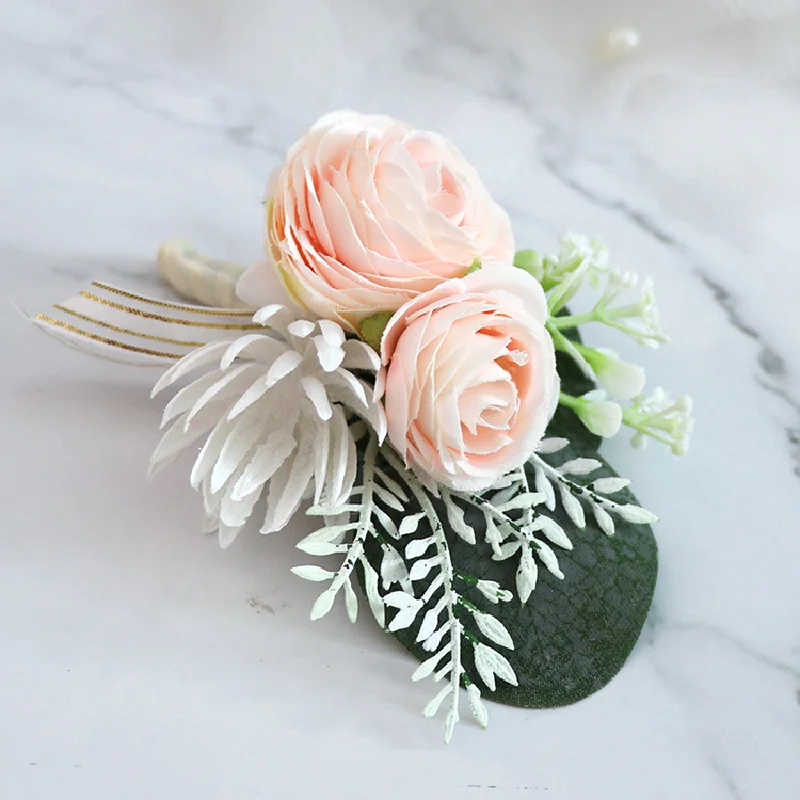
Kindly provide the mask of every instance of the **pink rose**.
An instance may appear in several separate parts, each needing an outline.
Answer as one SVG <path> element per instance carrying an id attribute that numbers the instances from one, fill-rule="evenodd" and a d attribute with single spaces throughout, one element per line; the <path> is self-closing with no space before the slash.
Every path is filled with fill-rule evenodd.
<path id="1" fill-rule="evenodd" d="M 341 111 L 324 116 L 288 151 L 287 160 L 275 178 L 268 205 L 267 236 L 270 253 L 292 298 L 322 318 L 331 318 L 352 332 L 360 319 L 380 311 L 393 311 L 408 301 L 448 279 L 462 275 L 475 260 L 509 262 L 513 256 L 513 241 L 508 216 L 492 199 L 476 172 L 453 145 L 437 134 L 413 129 L 388 117 Z M 242 279 L 238 290 L 242 300 L 256 307 L 270 303 L 263 264 L 254 266 Z"/>
<path id="2" fill-rule="evenodd" d="M 390 440 L 409 465 L 439 483 L 461 490 L 480 491 L 491 485 L 498 477 L 526 462 L 540 441 L 558 402 L 559 386 L 553 342 L 545 327 L 547 304 L 541 285 L 530 275 L 514 267 L 497 265 L 448 281 L 402 306 L 387 324 L 381 344 L 382 369 L 376 390 L 383 393 Z"/>

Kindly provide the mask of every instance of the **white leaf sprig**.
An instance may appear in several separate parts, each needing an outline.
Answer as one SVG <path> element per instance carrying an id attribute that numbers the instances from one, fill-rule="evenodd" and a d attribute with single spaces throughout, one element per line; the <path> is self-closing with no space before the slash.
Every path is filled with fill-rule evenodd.
<path id="1" fill-rule="evenodd" d="M 343 504 L 326 510 L 332 515 L 325 527 L 308 535 L 297 546 L 308 554 L 342 556 L 341 566 L 335 570 L 303 564 L 292 571 L 306 580 L 331 583 L 316 600 L 311 615 L 314 620 L 331 610 L 339 588 L 350 589 L 354 566 L 361 563 L 368 602 L 379 624 L 394 633 L 417 625 L 416 638 L 422 649 L 433 654 L 416 669 L 411 679 L 417 681 L 432 675 L 434 682 L 447 678 L 447 685 L 425 706 L 424 716 L 433 716 L 447 699 L 445 738 L 448 742 L 460 717 L 459 702 L 462 685 L 466 687 L 470 712 L 483 728 L 489 719 L 476 680 L 494 691 L 497 677 L 515 685 L 517 679 L 509 662 L 496 648 L 513 649 L 513 639 L 505 626 L 490 613 L 478 609 L 457 587 L 459 580 L 494 604 L 510 601 L 514 595 L 494 581 L 475 578 L 455 570 L 445 529 L 428 490 L 414 473 L 405 469 L 398 455 L 388 446 L 379 450 L 377 440 L 371 433 L 364 452 L 360 483 Z M 440 496 L 446 508 L 446 518 L 456 534 L 469 543 L 475 544 L 475 532 L 465 520 L 464 511 L 453 494 L 443 490 Z M 364 552 L 370 538 L 382 548 L 379 573 L 373 567 Z M 473 646 L 477 675 L 469 675 L 462 659 L 464 646 Z M 389 516 L 388 509 L 405 512 L 398 526 Z M 355 601 L 347 605 L 351 620 L 355 620 Z M 309 514 L 323 514 L 323 509 L 311 507 Z M 387 625 L 387 609 L 394 610 Z M 497 511 L 499 518 L 508 519 L 503 511 Z"/>
<path id="2" fill-rule="evenodd" d="M 653 513 L 633 504 L 615 502 L 609 496 L 621 491 L 629 485 L 629 480 L 617 477 L 601 477 L 584 486 L 570 478 L 575 475 L 589 475 L 602 465 L 594 459 L 570 459 L 559 467 L 553 466 L 541 456 L 541 452 L 555 452 L 545 439 L 542 448 L 530 458 L 530 463 L 534 470 L 536 487 L 546 495 L 546 508 L 553 511 L 559 501 L 564 511 L 578 528 L 585 528 L 585 516 L 582 504 L 586 504 L 594 517 L 598 527 L 608 535 L 614 535 L 615 529 L 612 514 L 632 524 L 654 524 L 658 519 Z M 576 473 L 576 462 L 580 462 L 580 468 Z"/>
<path id="3" fill-rule="evenodd" d="M 601 467 L 601 462 L 591 458 L 571 458 L 556 468 L 541 456 L 560 452 L 569 445 L 568 439 L 552 437 L 544 439 L 527 465 L 506 475 L 480 497 L 466 493 L 442 493 L 446 505 L 471 505 L 483 515 L 485 541 L 492 547 L 494 561 L 503 561 L 517 556 L 519 560 L 516 576 L 516 595 L 523 604 L 527 602 L 537 585 L 540 564 L 558 579 L 564 579 L 557 554 L 561 550 L 572 550 L 573 546 L 567 531 L 551 514 L 559 505 L 576 529 L 586 528 L 586 513 L 590 513 L 601 530 L 609 536 L 615 532 L 614 515 L 632 524 L 650 524 L 658 520 L 652 513 L 635 505 L 617 502 L 608 497 L 626 488 L 631 481 L 616 477 L 598 478 L 584 485 L 574 479 L 588 477 Z M 448 519 L 457 515 L 448 510 Z M 463 510 L 458 510 L 463 521 Z M 461 534 L 468 542 L 471 538 Z"/>
<path id="4" fill-rule="evenodd" d="M 483 514 L 485 540 L 493 550 L 493 560 L 503 561 L 519 555 L 519 564 L 516 574 L 516 594 L 522 604 L 527 603 L 538 582 L 538 561 L 557 578 L 563 579 L 556 553 L 550 544 L 571 551 L 572 545 L 566 533 L 556 521 L 545 515 L 538 514 L 537 509 L 548 500 L 548 495 L 537 488 L 533 492 L 525 468 L 521 467 L 505 476 L 481 497 L 457 492 L 458 501 L 473 506 Z M 563 445 L 557 442 L 548 446 L 560 447 L 567 445 L 565 440 Z"/>
<path id="5" fill-rule="evenodd" d="M 409 489 L 422 511 L 432 534 L 428 540 L 435 550 L 435 556 L 424 560 L 426 567 L 418 576 L 425 579 L 432 568 L 437 572 L 419 599 L 409 595 L 393 600 L 402 607 L 390 625 L 409 627 L 424 609 L 424 613 L 416 638 L 424 650 L 433 653 L 414 673 L 412 681 L 432 675 L 435 682 L 448 677 L 448 683 L 423 710 L 425 716 L 434 716 L 443 702 L 450 698 L 445 724 L 445 741 L 449 742 L 459 718 L 459 700 L 462 681 L 467 688 L 470 711 L 480 726 L 486 727 L 488 714 L 481 700 L 480 690 L 462 663 L 462 648 L 465 642 L 473 647 L 476 671 L 489 690 L 495 690 L 495 675 L 513 685 L 517 685 L 516 675 L 507 659 L 467 630 L 465 622 L 471 616 L 479 633 L 498 646 L 513 649 L 513 642 L 507 629 L 493 615 L 480 611 L 457 591 L 455 584 L 458 577 L 472 586 L 481 582 L 456 573 L 442 523 L 429 495 L 413 474 L 407 476 Z M 399 458 L 391 450 L 385 456 L 393 468 L 402 476 L 404 468 Z M 405 557 L 411 561 L 422 549 L 412 541 L 406 548 Z M 510 593 L 500 593 L 499 586 L 494 601 L 510 600 Z M 493 589 L 489 582 L 484 581 L 480 591 L 485 595 Z M 411 566 L 412 580 L 419 560 Z M 455 508 L 452 496 L 444 500 Z M 463 512 L 456 516 L 463 521 Z M 427 541 L 422 553 L 429 548 Z"/>

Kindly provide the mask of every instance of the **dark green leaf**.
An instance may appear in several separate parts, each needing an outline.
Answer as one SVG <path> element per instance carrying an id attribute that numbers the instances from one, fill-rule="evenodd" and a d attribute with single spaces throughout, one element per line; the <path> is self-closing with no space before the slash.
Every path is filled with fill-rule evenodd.
<path id="1" fill-rule="evenodd" d="M 582 457 L 593 457 L 602 442 L 602 437 L 592 433 L 582 423 L 572 409 L 559 405 L 547 431 L 547 436 L 556 436 L 568 438 Z M 594 383 L 582 373 L 579 367 L 571 357 L 561 352 L 557 352 L 557 369 L 561 382 L 561 392 L 578 397 L 596 388 Z M 580 343 L 582 339 L 576 327 L 562 331 L 567 338 Z M 569 314 L 568 309 L 563 309 L 562 314 Z"/>
<path id="2" fill-rule="evenodd" d="M 537 587 L 524 607 L 516 600 L 495 605 L 461 581 L 457 589 L 481 610 L 492 614 L 508 629 L 515 643 L 515 650 L 504 652 L 514 668 L 520 685 L 516 688 L 498 680 L 496 692 L 485 691 L 486 698 L 523 707 L 548 707 L 566 705 L 584 698 L 606 685 L 621 668 L 638 639 L 650 607 L 657 575 L 657 548 L 650 526 L 628 524 L 615 516 L 616 535 L 608 538 L 596 525 L 587 507 L 587 528 L 578 531 L 559 508 L 551 515 L 567 532 L 575 548 L 571 552 L 556 548 L 564 580 L 555 579 L 540 562 Z M 502 562 L 492 561 L 490 548 L 483 542 L 483 516 L 472 507 L 466 507 L 466 520 L 476 530 L 478 545 L 468 545 L 450 530 L 447 536 L 456 570 L 474 577 L 497 581 L 504 587 L 514 589 L 518 555 Z M 420 660 L 428 656 L 415 641 L 421 614 L 413 626 L 395 634 L 401 643 Z M 587 454 L 586 450 L 570 446 L 557 454 L 558 463 Z M 366 549 L 367 558 L 377 568 L 381 559 L 380 549 L 373 540 Z M 472 647 L 464 645 L 464 665 L 473 677 Z M 637 503 L 632 494 L 625 490 L 614 497 L 619 502 Z M 429 536 L 429 528 L 423 520 L 414 538 Z M 616 474 L 605 465 L 592 478 Z M 415 582 L 415 594 L 420 595 L 428 581 Z M 447 516 L 439 505 L 440 516 L 447 529 Z M 464 611 L 468 628 L 472 622 Z"/>

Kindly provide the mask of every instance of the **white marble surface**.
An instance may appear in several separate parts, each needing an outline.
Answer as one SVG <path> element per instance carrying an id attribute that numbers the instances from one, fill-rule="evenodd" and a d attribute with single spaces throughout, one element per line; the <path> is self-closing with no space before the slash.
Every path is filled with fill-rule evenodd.
<path id="1" fill-rule="evenodd" d="M 800 293 L 796 234 L 800 210 L 800 109 L 793 83 L 719 82 L 636 75 L 635 62 L 603 66 L 591 50 L 593 36 L 619 19 L 578 3 L 348 0 L 342 3 L 6 0 L 0 10 L 0 274 L 7 309 L 0 316 L 2 358 L 0 496 L 0 796 L 6 800 L 180 798 L 471 798 L 791 800 L 800 796 Z M 148 484 L 143 469 L 157 437 L 158 405 L 147 400 L 152 373 L 89 360 L 39 335 L 8 307 L 12 298 L 33 311 L 73 293 L 91 277 L 143 286 L 153 282 L 153 254 L 161 239 L 181 234 L 208 251 L 247 262 L 259 255 L 261 198 L 266 177 L 289 143 L 322 112 L 340 106 L 387 112 L 448 135 L 462 147 L 512 214 L 519 243 L 547 248 L 565 228 L 604 235 L 619 265 L 653 275 L 672 345 L 656 353 L 637 353 L 663 385 L 694 395 L 698 416 L 693 450 L 680 461 L 654 449 L 642 455 L 615 441 L 606 450 L 623 473 L 634 475 L 641 500 L 660 514 L 661 570 L 651 622 L 626 667 L 606 689 L 574 707 L 546 712 L 492 707 L 489 733 L 465 723 L 446 749 L 440 726 L 418 716 L 431 687 L 409 682 L 412 661 L 365 617 L 351 628 L 340 610 L 313 626 L 306 619 L 316 588 L 288 574 L 300 528 L 270 539 L 249 534 L 226 552 L 198 532 L 202 512 L 180 465 Z"/>

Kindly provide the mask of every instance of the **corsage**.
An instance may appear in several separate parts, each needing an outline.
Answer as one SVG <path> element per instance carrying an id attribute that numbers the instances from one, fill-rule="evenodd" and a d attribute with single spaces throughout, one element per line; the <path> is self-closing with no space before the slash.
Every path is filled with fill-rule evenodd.
<path id="1" fill-rule="evenodd" d="M 353 622 L 363 608 L 420 661 L 411 678 L 438 684 L 424 716 L 444 715 L 447 741 L 464 709 L 486 727 L 486 699 L 528 708 L 570 704 L 600 689 L 620 670 L 639 636 L 651 603 L 657 575 L 657 549 L 651 526 L 656 520 L 597 451 L 603 440 L 627 429 L 636 448 L 653 439 L 679 455 L 687 450 L 692 424 L 690 398 L 646 390 L 644 369 L 582 341 L 581 331 L 602 324 L 643 346 L 665 343 L 650 282 L 612 268 L 606 246 L 582 236 L 564 235 L 555 255 L 516 249 L 509 218 L 459 151 L 443 138 L 382 116 L 337 112 L 321 118 L 291 149 L 270 183 L 265 205 L 265 260 L 245 270 L 201 256 L 182 242 L 168 242 L 159 250 L 159 267 L 170 284 L 193 303 L 154 299 L 100 282 L 33 321 L 63 342 L 99 356 L 138 364 L 169 365 L 152 394 L 171 391 L 151 465 L 154 474 L 187 448 L 199 449 L 189 480 L 202 496 L 207 529 L 227 548 L 249 526 L 260 498 L 266 501 L 255 523 L 265 535 L 282 530 L 297 512 L 313 516 L 320 525 L 300 542 L 295 576 L 321 585 L 309 615 L 316 621 L 341 602 Z M 275 270 L 293 302 L 274 297 Z"/>

